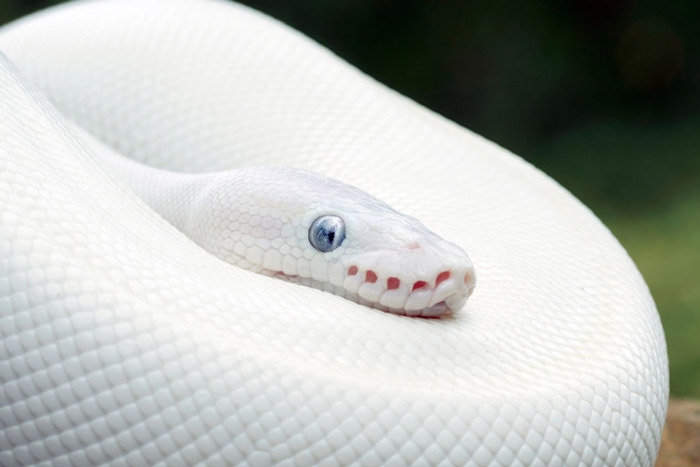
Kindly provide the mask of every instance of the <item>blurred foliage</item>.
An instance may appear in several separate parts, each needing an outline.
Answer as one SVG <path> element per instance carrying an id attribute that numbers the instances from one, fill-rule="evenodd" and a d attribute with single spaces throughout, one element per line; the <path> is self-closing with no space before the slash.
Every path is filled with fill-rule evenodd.
<path id="1" fill-rule="evenodd" d="M 517 153 L 554 177 L 592 208 L 620 239 L 643 273 L 656 300 L 665 327 L 671 365 L 671 391 L 676 395 L 700 397 L 700 200 L 700 64 L 698 60 L 700 2 L 680 0 L 572 0 L 561 2 L 538 0 L 453 1 L 383 0 L 298 0 L 292 3 L 275 0 L 242 0 L 246 4 L 267 13 L 300 30 L 385 84 Z M 5 0 L 0 5 L 1 23 L 57 2 Z"/>

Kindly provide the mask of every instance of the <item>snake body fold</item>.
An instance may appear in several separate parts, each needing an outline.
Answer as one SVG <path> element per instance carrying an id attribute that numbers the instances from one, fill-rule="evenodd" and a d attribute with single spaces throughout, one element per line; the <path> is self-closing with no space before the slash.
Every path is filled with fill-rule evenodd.
<path id="1" fill-rule="evenodd" d="M 234 464 L 654 465 L 668 397 L 668 365 L 663 334 L 655 306 L 637 269 L 608 230 L 568 192 L 518 158 L 374 82 L 300 34 L 263 15 L 237 5 L 213 1 L 102 1 L 70 4 L 33 15 L 0 30 L 0 132 L 0 465 L 99 464 L 133 465 Z M 310 222 L 321 214 L 342 214 L 350 232 L 355 209 L 363 212 L 369 192 L 404 214 L 407 227 L 392 230 L 401 252 L 383 273 L 364 244 L 350 263 L 340 262 L 344 281 L 355 276 L 365 283 L 406 286 L 449 270 L 463 291 L 470 289 L 468 266 L 435 264 L 406 278 L 395 276 L 427 242 L 415 238 L 415 217 L 445 238 L 446 258 L 468 250 L 479 268 L 479 286 L 462 311 L 442 320 L 421 320 L 381 312 L 327 293 L 236 268 L 216 258 L 195 230 L 187 232 L 201 247 L 153 211 L 133 191 L 149 203 L 149 183 L 140 186 L 129 162 L 97 163 L 100 152 L 114 152 L 162 170 L 177 185 L 177 171 L 211 184 L 210 174 L 230 170 L 265 197 L 278 188 L 288 194 L 297 184 L 281 186 L 290 169 L 279 168 L 268 182 L 257 165 L 298 167 L 294 174 L 327 184 L 328 204 L 311 210 L 304 189 L 285 199 L 301 203 L 299 229 L 286 229 L 303 242 Z M 307 271 L 299 282 L 325 281 L 313 262 L 285 271 L 285 259 L 245 252 L 239 255 L 271 275 Z M 171 203 L 162 215 L 182 229 L 202 224 Z M 371 239 L 394 210 L 380 203 L 382 215 L 361 223 L 362 238 Z M 183 199 L 217 209 L 216 191 L 207 189 Z M 349 203 L 325 176 L 359 187 Z M 337 288 L 342 276 L 328 267 L 328 283 Z M 233 235 L 217 244 L 236 254 Z M 273 215 L 264 228 L 276 228 Z"/>

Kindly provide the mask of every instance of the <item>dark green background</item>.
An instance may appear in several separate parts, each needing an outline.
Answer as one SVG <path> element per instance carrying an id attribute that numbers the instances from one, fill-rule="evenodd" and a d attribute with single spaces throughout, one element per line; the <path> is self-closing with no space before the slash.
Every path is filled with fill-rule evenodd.
<path id="1" fill-rule="evenodd" d="M 647 0 L 510 1 L 308 0 L 287 1 L 245 0 L 249 4 L 297 28 L 369 74 L 419 102 L 519 154 L 556 179 L 586 203 L 613 230 L 638 265 L 651 288 L 663 320 L 669 348 L 672 394 L 700 397 L 700 151 L 700 90 L 698 46 L 700 39 L 700 2 Z M 57 2 L 5 0 L 0 5 L 0 21 L 4 22 Z"/>

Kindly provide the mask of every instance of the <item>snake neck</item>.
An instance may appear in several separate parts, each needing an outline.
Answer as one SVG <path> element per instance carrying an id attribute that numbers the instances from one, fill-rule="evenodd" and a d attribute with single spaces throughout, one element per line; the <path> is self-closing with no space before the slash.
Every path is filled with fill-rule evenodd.
<path id="1" fill-rule="evenodd" d="M 215 174 L 201 173 L 203 174 L 179 173 L 157 168 L 135 161 L 118 153 L 78 126 L 70 127 L 91 150 L 104 170 L 114 179 L 124 187 L 132 191 L 153 210 L 171 224 L 190 238 L 197 231 L 192 225 L 192 214 L 194 205 L 201 203 L 203 199 L 210 190 Z"/>

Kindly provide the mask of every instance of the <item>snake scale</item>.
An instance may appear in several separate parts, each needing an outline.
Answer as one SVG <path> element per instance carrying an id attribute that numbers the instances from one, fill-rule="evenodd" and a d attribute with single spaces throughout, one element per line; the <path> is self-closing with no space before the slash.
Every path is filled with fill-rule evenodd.
<path id="1" fill-rule="evenodd" d="M 654 465 L 668 399 L 668 364 L 661 322 L 646 285 L 622 247 L 593 214 L 559 185 L 517 157 L 377 83 L 299 33 L 262 14 L 233 3 L 207 0 L 105 0 L 70 3 L 34 14 L 0 29 L 0 220 L 0 465 Z M 229 264 L 186 227 L 201 224 L 184 214 L 180 186 L 156 194 L 152 178 L 203 180 L 222 173 L 239 174 L 238 181 L 267 196 L 279 192 L 304 206 L 318 202 L 322 208 L 304 213 L 293 235 L 300 242 L 318 242 L 319 258 L 347 260 L 332 271 L 301 261 L 297 270 L 272 254 L 240 252 L 250 270 Z M 259 218 L 249 232 L 227 233 L 215 244 L 229 246 L 258 227 L 283 230 L 279 214 L 263 222 L 259 197 L 252 196 L 244 219 Z M 389 232 L 402 252 L 388 263 L 363 254 L 378 245 L 377 232 Z M 202 206 L 217 206 L 217 190 L 194 191 Z M 282 182 L 290 172 L 321 188 L 311 190 Z M 431 298 L 407 307 L 408 293 L 430 288 Z M 420 237 L 392 225 L 394 214 L 426 236 Z M 358 293 L 337 293 L 348 277 L 355 277 Z M 172 210 L 159 216 L 148 205 L 151 197 Z M 359 229 L 347 207 L 373 220 Z M 441 284 L 452 284 L 451 292 L 433 298 Z M 335 188 L 357 186 L 348 200 Z M 426 319 L 399 315 L 423 313 L 444 316 Z M 335 237 L 341 218 L 348 237 Z M 390 291 L 403 291 L 399 298 L 380 298 Z M 480 276 L 474 290 L 474 272 L 467 251 Z"/>

